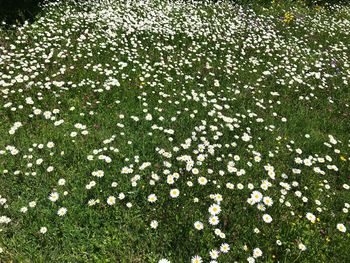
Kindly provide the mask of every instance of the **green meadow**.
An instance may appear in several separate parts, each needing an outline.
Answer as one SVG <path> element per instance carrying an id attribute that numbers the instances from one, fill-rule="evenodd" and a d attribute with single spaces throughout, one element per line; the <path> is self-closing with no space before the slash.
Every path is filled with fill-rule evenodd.
<path id="1" fill-rule="evenodd" d="M 301 1 L 296 2 L 276 0 L 268 4 L 237 4 L 227 1 L 146 1 L 90 0 L 47 3 L 33 21 L 10 25 L 4 22 L 0 28 L 0 262 L 153 262 L 157 263 L 276 262 L 325 262 L 350 263 L 350 37 L 350 5 L 346 3 L 308 5 Z"/>

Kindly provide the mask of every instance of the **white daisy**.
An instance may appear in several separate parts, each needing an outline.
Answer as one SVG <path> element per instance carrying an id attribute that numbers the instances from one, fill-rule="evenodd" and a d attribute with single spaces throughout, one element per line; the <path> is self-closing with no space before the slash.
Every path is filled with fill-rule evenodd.
<path id="1" fill-rule="evenodd" d="M 227 252 L 231 249 L 230 248 L 229 244 L 225 243 L 223 243 L 222 245 L 221 243 L 220 250 L 223 254 L 224 253 L 229 253 Z"/>
<path id="2" fill-rule="evenodd" d="M 303 251 L 305 251 L 307 249 L 305 245 L 303 243 L 299 243 L 298 248 Z"/>
<path id="3" fill-rule="evenodd" d="M 194 255 L 191 259 L 191 263 L 202 263 L 203 262 L 201 257 L 197 255 L 195 257 Z"/>
<path id="4" fill-rule="evenodd" d="M 337 229 L 341 232 L 345 233 L 346 232 L 346 228 L 344 224 L 340 223 L 337 224 Z"/>
<path id="5" fill-rule="evenodd" d="M 47 227 L 41 227 L 39 231 L 41 234 L 45 234 L 47 231 Z"/>
<path id="6" fill-rule="evenodd" d="M 154 194 L 150 194 L 148 197 L 148 201 L 151 203 L 153 203 L 157 201 L 157 196 Z"/>
<path id="7" fill-rule="evenodd" d="M 158 226 L 158 222 L 156 220 L 152 220 L 150 224 L 151 228 L 156 229 Z"/>
<path id="8" fill-rule="evenodd" d="M 205 177 L 199 177 L 198 179 L 198 183 L 201 185 L 206 185 L 208 181 Z"/>
<path id="9" fill-rule="evenodd" d="M 194 227 L 198 230 L 202 230 L 204 227 L 203 223 L 199 221 L 197 221 L 194 223 Z"/>
<path id="10" fill-rule="evenodd" d="M 58 215 L 62 217 L 63 216 L 67 213 L 67 209 L 64 207 L 62 207 L 58 209 L 57 214 Z"/>
<path id="11" fill-rule="evenodd" d="M 171 189 L 170 194 L 171 197 L 173 198 L 177 198 L 179 196 L 180 192 L 178 189 Z"/>
<path id="12" fill-rule="evenodd" d="M 308 212 L 306 215 L 306 218 L 313 223 L 315 222 L 316 218 L 316 216 L 311 213 Z"/>
<path id="13" fill-rule="evenodd" d="M 113 196 L 109 196 L 107 199 L 107 204 L 110 205 L 114 205 L 116 202 L 116 198 Z"/>
<path id="14" fill-rule="evenodd" d="M 53 202 L 56 202 L 59 198 L 59 194 L 56 192 L 52 192 L 49 197 L 49 200 Z"/>
<path id="15" fill-rule="evenodd" d="M 271 223 L 272 221 L 272 217 L 268 214 L 264 214 L 262 218 L 263 218 L 263 221 L 267 223 Z"/>
<path id="16" fill-rule="evenodd" d="M 220 253 L 218 250 L 214 249 L 209 252 L 211 258 L 213 259 L 217 259 L 219 257 L 219 253 Z"/>
<path id="17" fill-rule="evenodd" d="M 220 206 L 216 204 L 212 204 L 209 208 L 208 210 L 211 215 L 216 215 L 220 213 L 221 212 L 221 208 Z"/>
<path id="18" fill-rule="evenodd" d="M 209 219 L 209 223 L 212 225 L 216 225 L 219 224 L 219 218 L 216 216 L 211 216 Z"/>
<path id="19" fill-rule="evenodd" d="M 255 248 L 253 251 L 253 257 L 256 258 L 261 257 L 263 253 L 262 252 L 260 248 Z"/>

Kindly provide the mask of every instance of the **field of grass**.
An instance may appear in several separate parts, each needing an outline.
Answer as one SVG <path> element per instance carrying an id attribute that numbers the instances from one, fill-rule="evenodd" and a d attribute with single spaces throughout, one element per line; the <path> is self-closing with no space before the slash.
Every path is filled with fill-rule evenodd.
<path id="1" fill-rule="evenodd" d="M 34 22 L 10 27 L 3 24 L 0 29 L 0 262 L 193 262 L 327 262 L 350 263 L 350 10 L 350 5 L 306 6 L 301 2 L 287 4 L 277 0 L 270 6 L 247 5 L 241 6 L 226 2 L 135 1 L 84 1 L 80 4 L 64 3 L 48 4 Z"/>

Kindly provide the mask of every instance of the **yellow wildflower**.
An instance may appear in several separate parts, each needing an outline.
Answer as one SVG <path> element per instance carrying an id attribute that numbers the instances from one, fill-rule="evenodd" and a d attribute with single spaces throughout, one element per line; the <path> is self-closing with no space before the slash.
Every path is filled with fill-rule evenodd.
<path id="1" fill-rule="evenodd" d="M 283 22 L 286 23 L 291 23 L 294 19 L 294 15 L 290 12 L 286 12 L 284 15 L 284 17 Z"/>

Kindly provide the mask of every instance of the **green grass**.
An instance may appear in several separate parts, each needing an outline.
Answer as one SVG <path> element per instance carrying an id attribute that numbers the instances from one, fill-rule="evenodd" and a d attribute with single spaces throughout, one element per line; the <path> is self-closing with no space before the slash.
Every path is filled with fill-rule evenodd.
<path id="1" fill-rule="evenodd" d="M 350 158 L 349 21 L 350 7 L 346 5 L 332 5 L 318 8 L 278 1 L 267 7 L 204 2 L 195 4 L 176 2 L 151 1 L 145 5 L 137 1 L 129 5 L 116 1 L 97 3 L 92 1 L 82 4 L 48 4 L 35 22 L 10 29 L 0 28 L 0 196 L 0 215 L 12 219 L 9 223 L 0 223 L 0 262 L 157 262 L 164 258 L 172 262 L 189 262 L 197 254 L 206 262 L 211 262 L 209 252 L 225 243 L 231 247 L 228 253 L 220 252 L 217 262 L 246 262 L 256 248 L 262 249 L 262 257 L 255 256 L 257 262 L 349 262 L 350 223 L 349 210 Z M 274 202 L 263 211 L 247 200 L 255 190 Z M 210 225 L 208 208 L 216 202 L 221 208 L 218 225 Z M 52 191 L 60 194 L 55 203 L 48 199 Z M 179 189 L 180 195 L 176 198 L 170 197 L 170 189 Z M 266 224 L 261 217 L 268 213 L 274 221 Z M 63 216 L 57 216 L 57 210 L 64 206 L 68 212 Z M 116 203 L 110 206 L 106 201 L 109 196 L 116 196 Z M 263 191 L 261 182 L 267 179 L 272 185 Z M 204 228 L 198 231 L 194 226 L 195 221 L 202 221 Z M 105 171 L 102 178 L 91 175 L 96 170 Z M 200 185 L 197 179 L 202 176 L 208 180 L 207 185 Z M 155 204 L 147 201 L 150 194 L 158 196 Z M 305 217 L 310 212 L 317 218 L 313 223 Z M 16 121 L 22 124 L 14 133 L 10 132 Z M 348 229 L 343 233 L 337 229 L 337 224 L 342 224 Z M 214 194 L 222 195 L 222 202 L 211 199 Z M 152 229 L 150 225 L 153 219 L 158 221 L 158 228 Z M 274 173 L 267 174 L 266 165 L 274 167 Z M 292 14 L 292 21 L 283 20 L 287 13 Z M 90 189 L 85 188 L 92 180 L 97 184 Z M 132 169 L 130 173 L 123 173 L 125 166 Z M 215 233 L 215 228 L 224 233 L 221 237 Z M 53 142 L 55 147 L 47 148 L 47 142 Z M 42 227 L 48 228 L 46 233 L 39 233 Z M 305 252 L 299 248 L 300 244 L 307 246 Z M 124 200 L 117 199 L 120 193 L 125 195 Z M 37 202 L 34 208 L 28 204 L 33 201 Z M 64 186 L 57 182 L 65 178 Z M 298 157 L 307 163 L 298 163 Z"/>

